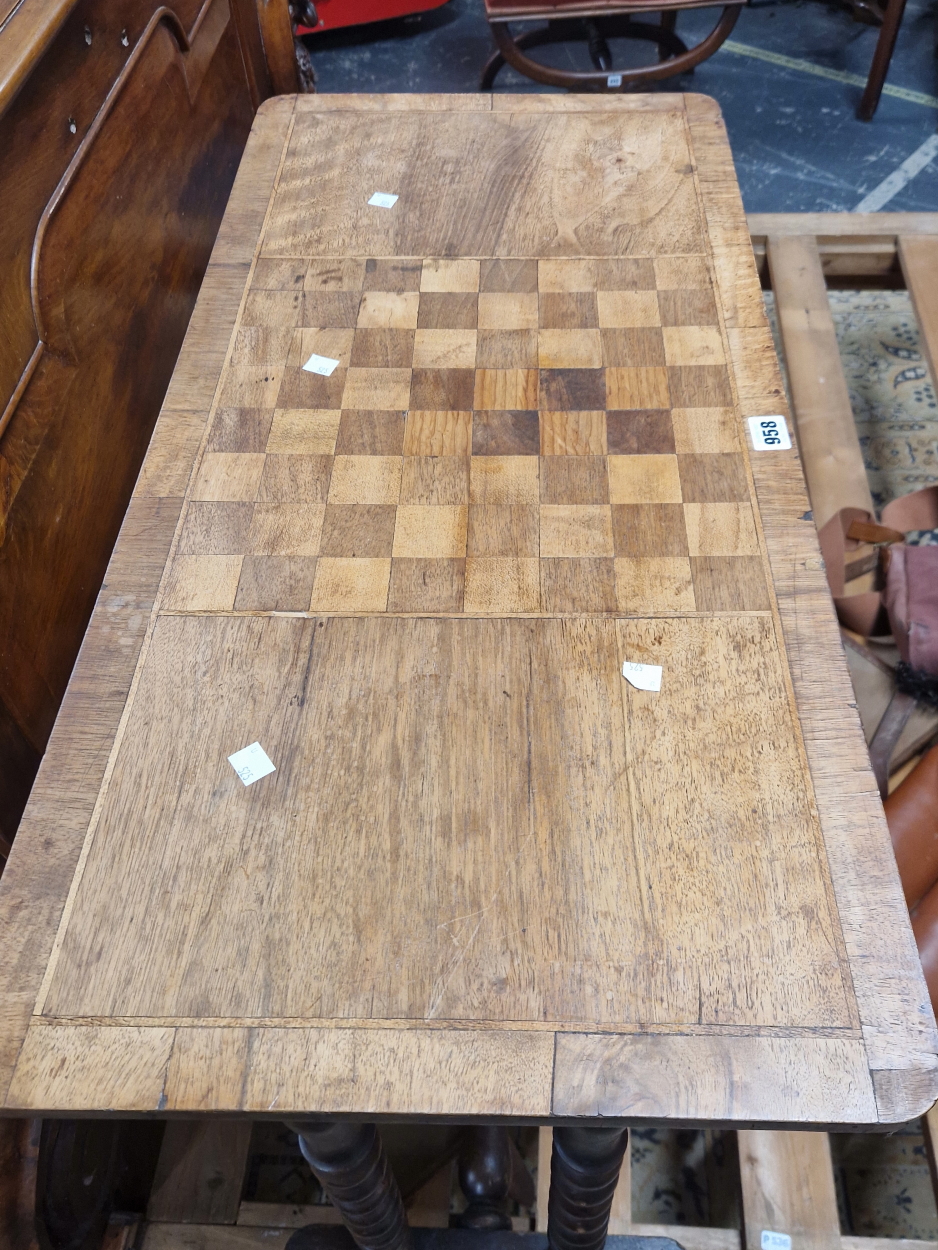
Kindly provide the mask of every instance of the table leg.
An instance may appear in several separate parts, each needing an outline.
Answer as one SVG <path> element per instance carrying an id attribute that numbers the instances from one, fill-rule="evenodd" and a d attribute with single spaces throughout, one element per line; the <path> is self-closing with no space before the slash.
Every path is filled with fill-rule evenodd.
<path id="1" fill-rule="evenodd" d="M 469 1204 L 458 1220 L 462 1227 L 483 1231 L 509 1230 L 513 1226 L 505 1208 L 511 1182 L 512 1160 L 507 1128 L 495 1126 L 481 1126 L 468 1129 L 459 1157 L 459 1184 Z"/>
<path id="2" fill-rule="evenodd" d="M 554 1128 L 548 1208 L 548 1239 L 550 1250 L 601 1250 L 605 1243 L 610 1212 L 622 1162 L 628 1143 L 628 1130 L 621 1128 L 576 1128 Z"/>
<path id="3" fill-rule="evenodd" d="M 362 1250 L 410 1250 L 412 1242 L 401 1195 L 374 1125 L 340 1121 L 336 1122 L 294 1122 L 289 1125 L 298 1135 L 300 1148 L 312 1171 L 339 1212 L 351 1235 Z"/>

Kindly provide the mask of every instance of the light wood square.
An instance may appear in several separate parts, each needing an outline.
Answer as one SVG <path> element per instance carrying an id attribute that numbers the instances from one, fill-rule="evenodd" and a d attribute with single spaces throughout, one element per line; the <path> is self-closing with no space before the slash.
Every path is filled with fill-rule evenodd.
<path id="1" fill-rule="evenodd" d="M 610 503 L 615 504 L 668 503 L 681 503 L 682 497 L 677 456 L 668 454 L 652 454 L 628 456 L 611 455 L 607 459 Z"/>
<path id="2" fill-rule="evenodd" d="M 351 352 L 355 329 L 317 328 L 302 327 L 295 330 L 287 364 L 293 367 L 303 367 L 313 353 L 329 359 L 338 360 L 340 368 L 347 368 L 350 362 Z"/>
<path id="3" fill-rule="evenodd" d="M 538 345 L 539 367 L 544 368 L 598 368 L 602 366 L 602 343 L 599 329 L 567 330 L 541 329 L 538 334 Z"/>
<path id="4" fill-rule="evenodd" d="M 260 503 L 254 505 L 248 540 L 249 554 L 287 556 L 314 556 L 318 554 L 325 510 L 325 504 L 308 502 Z"/>
<path id="5" fill-rule="evenodd" d="M 472 411 L 409 411 L 406 418 L 403 450 L 405 456 L 440 456 L 469 455 L 471 450 Z"/>
<path id="6" fill-rule="evenodd" d="M 413 362 L 414 368 L 474 368 L 476 359 L 476 330 L 444 329 L 417 329 L 415 336 Z"/>
<path id="7" fill-rule="evenodd" d="M 419 292 L 394 293 L 369 291 L 362 295 L 357 323 L 359 327 L 379 327 L 409 329 L 416 329 L 420 295 Z"/>
<path id="8" fill-rule="evenodd" d="M 328 502 L 334 504 L 397 504 L 399 500 L 401 477 L 401 457 L 369 456 L 340 456 L 335 457 L 331 477 Z"/>
<path id="9" fill-rule="evenodd" d="M 660 315 L 656 291 L 597 291 L 598 319 L 600 328 L 617 328 L 654 327 L 660 325 Z"/>
<path id="10" fill-rule="evenodd" d="M 538 265 L 538 288 L 540 292 L 577 292 L 594 290 L 596 285 L 596 267 L 594 261 L 586 259 L 568 259 L 546 260 L 541 259 Z"/>
<path id="11" fill-rule="evenodd" d="M 758 554 L 759 549 L 756 531 L 751 509 L 749 503 L 689 503 L 684 505 L 685 521 L 688 540 L 688 549 L 691 556 L 730 556 Z"/>
<path id="12" fill-rule="evenodd" d="M 479 288 L 480 261 L 468 259 L 427 259 L 423 263 L 420 286 L 421 292 L 476 292 Z"/>
<path id="13" fill-rule="evenodd" d="M 312 291 L 360 291 L 363 285 L 365 266 L 365 259 L 326 259 L 311 261 L 306 272 L 305 289 Z"/>
<path id="14" fill-rule="evenodd" d="M 403 411 L 408 408 L 410 395 L 411 369 L 348 368 L 341 408 L 356 410 L 394 410 Z"/>
<path id="15" fill-rule="evenodd" d="M 610 507 L 605 505 L 541 505 L 540 510 L 540 554 L 541 558 L 564 557 L 611 556 L 613 552 L 613 539 Z"/>
<path id="16" fill-rule="evenodd" d="M 606 428 L 606 414 L 602 411 L 541 411 L 539 415 L 540 433 L 540 455 L 604 455 L 607 449 Z"/>
<path id="17" fill-rule="evenodd" d="M 319 557 L 309 610 L 316 612 L 382 612 L 386 610 L 391 566 L 391 558 L 341 558 Z"/>
<path id="18" fill-rule="evenodd" d="M 523 612 L 536 612 L 540 607 L 539 560 L 527 558 L 488 558 L 468 557 L 466 561 L 464 602 L 464 611 L 482 613 Z"/>
<path id="19" fill-rule="evenodd" d="M 698 408 L 694 409 L 674 408 L 671 415 L 675 447 L 677 453 L 714 453 L 739 451 L 739 442 L 735 411 L 730 408 Z"/>
<path id="20" fill-rule="evenodd" d="M 201 464 L 191 495 L 191 499 L 203 501 L 253 501 L 256 497 L 264 467 L 265 455 L 261 453 L 206 453 Z"/>
<path id="21" fill-rule="evenodd" d="M 433 558 L 461 558 L 466 554 L 467 510 L 466 506 L 441 506 L 399 505 L 397 512 L 392 553 L 394 557 Z"/>
<path id="22" fill-rule="evenodd" d="M 538 293 L 483 293 L 479 295 L 478 312 L 478 329 L 512 329 L 516 330 L 533 329 L 538 328 Z"/>
<path id="23" fill-rule="evenodd" d="M 682 557 L 636 557 L 615 559 L 615 573 L 617 600 L 620 611 L 629 615 L 658 614 L 693 612 L 696 606 L 689 558 Z"/>
<path id="24" fill-rule="evenodd" d="M 284 373 L 284 366 L 268 364 L 250 365 L 229 365 L 225 371 L 218 407 L 237 407 L 274 408 Z"/>
<path id="25" fill-rule="evenodd" d="M 272 327 L 253 325 L 245 325 L 237 330 L 230 360 L 230 366 L 253 365 L 283 365 L 287 363 L 295 332 L 292 328 L 280 329 Z"/>
<path id="26" fill-rule="evenodd" d="M 334 451 L 341 415 L 341 410 L 292 409 L 277 409 L 274 414 L 265 450 L 270 454 L 302 454 L 331 455 Z"/>
<path id="27" fill-rule="evenodd" d="M 539 467 L 537 456 L 476 456 L 471 459 L 470 476 L 470 503 L 477 504 L 483 503 L 495 505 L 536 504 L 539 499 Z"/>
<path id="28" fill-rule="evenodd" d="M 606 369 L 607 410 L 664 408 L 670 407 L 670 396 L 667 369 L 663 367 L 620 367 Z"/>
<path id="29" fill-rule="evenodd" d="M 166 593 L 162 605 L 164 609 L 180 611 L 230 611 L 234 605 L 243 559 L 242 555 L 197 555 L 193 556 L 177 556 L 170 572 Z"/>
<path id="30" fill-rule="evenodd" d="M 520 369 L 506 370 L 478 369 L 475 374 L 473 407 L 479 410 L 513 411 L 537 409 L 538 396 L 538 370 L 524 370 Z"/>
<path id="31" fill-rule="evenodd" d="M 711 283 L 706 261 L 703 256 L 659 256 L 654 261 L 656 285 L 659 290 L 698 289 L 710 289 Z"/>
<path id="32" fill-rule="evenodd" d="M 664 342 L 666 360 L 668 365 L 717 365 L 725 363 L 722 338 L 718 327 L 682 326 L 665 326 L 662 331 Z"/>

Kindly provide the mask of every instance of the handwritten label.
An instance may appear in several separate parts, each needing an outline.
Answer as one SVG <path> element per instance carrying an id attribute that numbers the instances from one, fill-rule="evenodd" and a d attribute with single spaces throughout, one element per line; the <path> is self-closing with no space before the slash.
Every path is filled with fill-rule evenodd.
<path id="1" fill-rule="evenodd" d="M 660 691 L 663 670 L 662 666 L 637 663 L 625 662 L 622 669 L 622 676 L 636 689 L 655 692 Z"/>
<path id="2" fill-rule="evenodd" d="M 792 1240 L 791 1236 L 785 1233 L 763 1230 L 761 1233 L 761 1250 L 791 1250 L 792 1244 Z"/>
<path id="3" fill-rule="evenodd" d="M 303 366 L 303 370 L 323 376 L 328 377 L 332 374 L 339 363 L 338 359 L 327 358 L 313 353 Z"/>
<path id="4" fill-rule="evenodd" d="M 398 195 L 380 192 L 375 192 L 368 201 L 369 205 L 388 209 L 392 208 L 399 198 Z"/>
<path id="5" fill-rule="evenodd" d="M 748 419 L 754 450 L 762 450 L 789 449 L 792 444 L 784 417 L 779 415 L 751 417 Z"/>
<path id="6" fill-rule="evenodd" d="M 612 74 L 607 77 L 607 88 L 617 88 L 622 86 L 622 74 Z"/>
<path id="7" fill-rule="evenodd" d="M 252 785 L 255 781 L 277 770 L 275 766 L 257 741 L 227 757 L 230 763 L 245 786 Z"/>

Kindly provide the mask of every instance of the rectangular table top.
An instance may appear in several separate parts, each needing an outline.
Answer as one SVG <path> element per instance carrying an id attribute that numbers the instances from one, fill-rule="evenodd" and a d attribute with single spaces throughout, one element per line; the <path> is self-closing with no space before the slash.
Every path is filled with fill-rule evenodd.
<path id="1" fill-rule="evenodd" d="M 547 1122 L 579 1117 L 818 1125 L 895 1123 L 920 1113 L 938 1094 L 935 1028 L 843 659 L 795 450 L 751 451 L 745 418 L 785 413 L 785 402 L 719 109 L 704 96 L 285 96 L 261 108 L 138 487 L 0 892 L 0 1096 L 5 1111 L 500 1116 Z M 227 757 L 257 740 L 277 770 L 244 786 Z M 660 691 L 638 689 L 622 678 L 626 661 L 663 667 Z M 337 363 L 327 375 L 302 368 L 314 354 Z M 367 203 L 376 190 L 399 196 L 391 209 Z"/>

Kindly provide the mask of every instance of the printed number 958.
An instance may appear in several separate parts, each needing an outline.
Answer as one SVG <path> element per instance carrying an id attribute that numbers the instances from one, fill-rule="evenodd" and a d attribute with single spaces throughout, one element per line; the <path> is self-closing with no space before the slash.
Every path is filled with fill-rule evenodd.
<path id="1" fill-rule="evenodd" d="M 760 421 L 760 427 L 763 432 L 762 441 L 767 445 L 777 445 L 781 443 L 781 438 L 779 434 L 777 422 L 773 421 Z"/>

